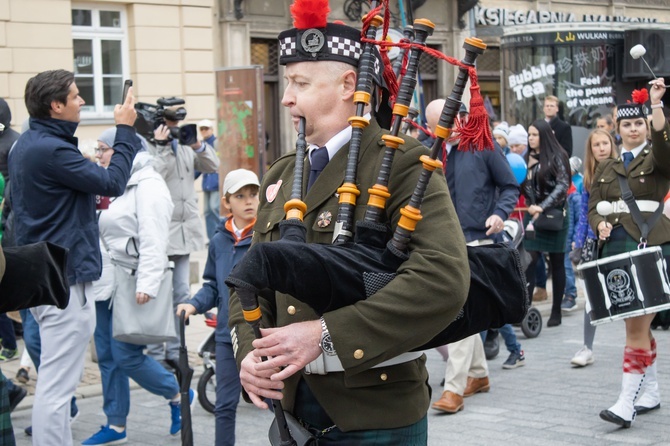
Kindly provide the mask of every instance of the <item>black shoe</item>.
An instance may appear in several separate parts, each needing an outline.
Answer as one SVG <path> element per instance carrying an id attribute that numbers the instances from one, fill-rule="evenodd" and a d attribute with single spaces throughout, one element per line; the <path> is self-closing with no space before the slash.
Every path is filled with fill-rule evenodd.
<path id="1" fill-rule="evenodd" d="M 618 425 L 624 428 L 630 428 L 631 424 L 631 421 L 623 419 L 609 410 L 604 410 L 600 412 L 600 418 L 604 420 Z"/>
<path id="2" fill-rule="evenodd" d="M 29 373 L 25 368 L 21 368 L 17 371 L 16 378 L 19 382 L 20 382 L 24 384 L 28 383 L 30 379 L 29 374 Z"/>
<path id="3" fill-rule="evenodd" d="M 28 392 L 23 388 L 19 386 L 14 386 L 13 391 L 9 392 L 9 396 L 10 412 L 14 410 L 19 403 L 24 399 Z"/>
<path id="4" fill-rule="evenodd" d="M 561 325 L 561 317 L 559 316 L 551 316 L 548 321 L 547 323 L 547 327 L 553 327 Z"/>
<path id="5" fill-rule="evenodd" d="M 32 436 L 32 426 L 28 426 L 28 427 L 24 429 L 25 434 L 28 436 Z"/>
<path id="6" fill-rule="evenodd" d="M 656 410 L 660 408 L 660 404 L 659 402 L 656 406 L 652 407 L 634 406 L 637 415 L 640 415 L 645 414 L 654 410 Z"/>
<path id="7" fill-rule="evenodd" d="M 491 360 L 498 356 L 500 347 L 499 345 L 498 332 L 499 331 L 495 330 L 493 336 L 491 333 L 492 330 L 489 330 L 484 344 L 485 355 L 487 360 Z"/>

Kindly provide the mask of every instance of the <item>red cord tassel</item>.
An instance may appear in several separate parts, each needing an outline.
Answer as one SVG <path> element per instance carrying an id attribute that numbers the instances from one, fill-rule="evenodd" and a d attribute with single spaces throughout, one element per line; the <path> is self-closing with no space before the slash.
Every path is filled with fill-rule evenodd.
<path id="1" fill-rule="evenodd" d="M 465 126 L 458 126 L 457 131 L 460 137 L 460 141 L 458 147 L 458 151 L 481 151 L 486 149 L 493 150 L 493 140 L 488 117 L 476 78 L 471 76 L 471 85 L 470 90 L 471 94 L 469 118 Z"/>

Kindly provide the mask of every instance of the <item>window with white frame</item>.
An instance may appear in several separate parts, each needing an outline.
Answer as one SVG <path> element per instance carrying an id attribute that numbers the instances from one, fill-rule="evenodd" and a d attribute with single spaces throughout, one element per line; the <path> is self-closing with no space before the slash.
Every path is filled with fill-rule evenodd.
<path id="1" fill-rule="evenodd" d="M 126 33 L 127 29 L 125 11 L 114 6 L 89 6 L 73 4 L 72 9 L 73 65 L 75 80 L 81 96 L 86 102 L 82 109 L 82 119 L 107 118 L 113 116 L 114 107 L 121 99 L 124 79 L 128 72 L 128 55 Z"/>

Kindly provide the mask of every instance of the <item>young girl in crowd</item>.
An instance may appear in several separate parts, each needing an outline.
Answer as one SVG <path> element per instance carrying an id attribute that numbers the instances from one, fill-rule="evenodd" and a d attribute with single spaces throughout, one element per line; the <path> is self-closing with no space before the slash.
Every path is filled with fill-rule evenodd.
<path id="1" fill-rule="evenodd" d="M 597 243 L 597 237 L 588 225 L 588 205 L 591 186 L 596 169 L 599 163 L 607 159 L 615 159 L 617 155 L 616 145 L 610 132 L 605 129 L 596 129 L 589 134 L 586 144 L 584 167 L 583 192 L 581 198 L 581 206 L 579 212 L 579 222 L 576 229 L 572 249 L 582 249 L 586 242 L 595 247 Z M 590 316 L 585 311 L 584 316 L 584 346 L 572 357 L 571 364 L 581 367 L 589 365 L 594 362 L 592 350 L 596 327 L 590 324 Z"/>

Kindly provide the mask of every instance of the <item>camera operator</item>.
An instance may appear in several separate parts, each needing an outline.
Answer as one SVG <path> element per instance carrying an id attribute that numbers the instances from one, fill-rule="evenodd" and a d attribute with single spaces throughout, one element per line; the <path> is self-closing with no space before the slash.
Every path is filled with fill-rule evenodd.
<path id="1" fill-rule="evenodd" d="M 190 286 L 189 281 L 190 273 L 189 256 L 191 252 L 204 249 L 205 239 L 203 224 L 200 217 L 194 184 L 196 170 L 205 173 L 218 172 L 219 160 L 214 149 L 207 143 L 197 141 L 197 134 L 192 144 L 185 145 L 171 136 L 178 133 L 178 119 L 185 118 L 185 110 L 181 108 L 182 113 L 174 113 L 172 109 L 166 109 L 164 114 L 165 124 L 158 126 L 154 132 L 155 145 L 149 147 L 155 156 L 154 167 L 164 178 L 170 191 L 174 207 L 170 225 L 170 235 L 167 253 L 170 259 L 175 265 L 173 277 L 173 303 L 175 307 L 190 298 Z M 179 355 L 179 341 L 164 344 L 149 345 L 148 350 L 149 354 L 164 365 L 169 361 L 177 362 Z"/>

